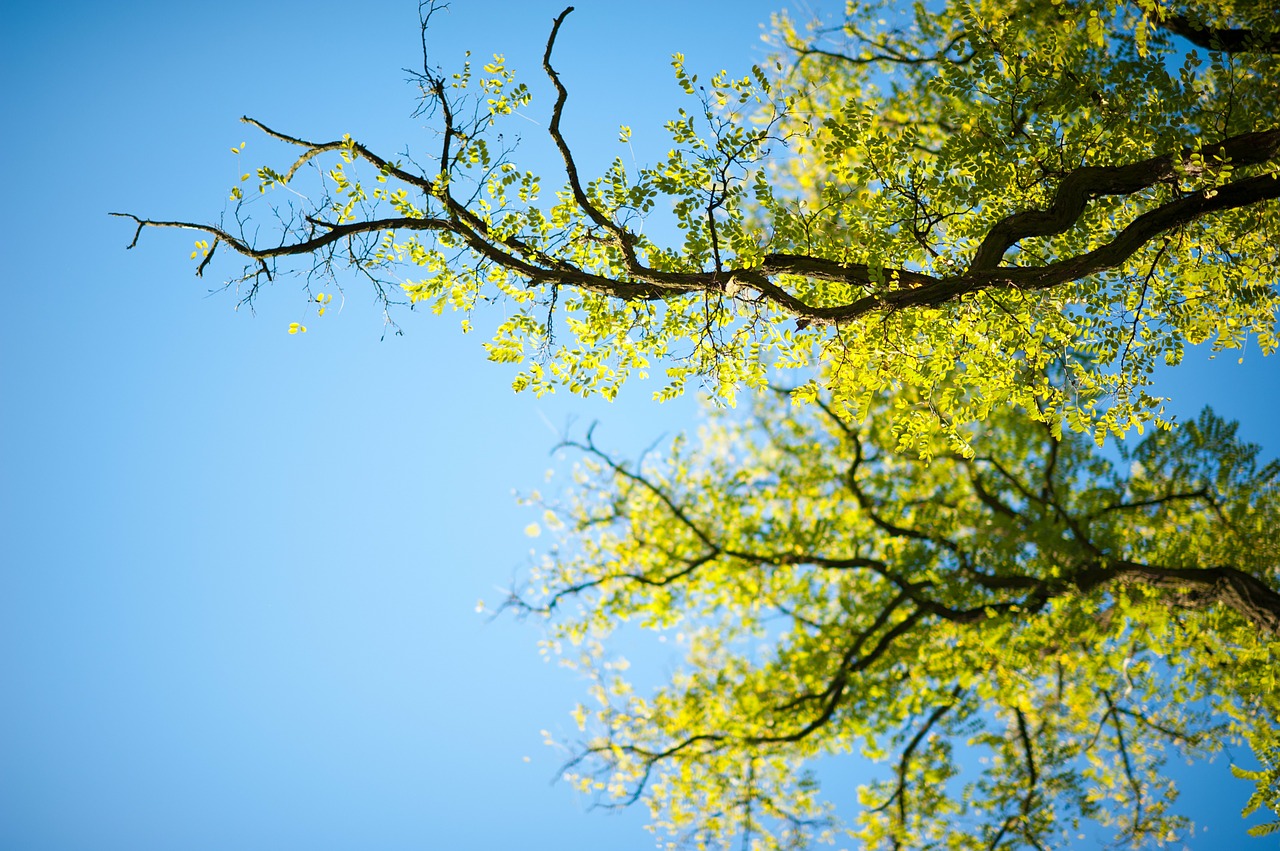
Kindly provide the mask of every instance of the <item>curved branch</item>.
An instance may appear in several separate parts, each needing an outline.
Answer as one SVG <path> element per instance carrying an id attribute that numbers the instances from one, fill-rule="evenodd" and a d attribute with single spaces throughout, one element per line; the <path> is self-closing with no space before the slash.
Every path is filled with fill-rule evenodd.
<path id="1" fill-rule="evenodd" d="M 232 235 L 218 226 L 179 221 L 146 220 L 129 213 L 112 212 L 108 215 L 133 219 L 139 225 L 133 241 L 127 248 L 134 248 L 143 227 L 188 229 L 199 231 L 212 235 L 242 255 L 258 261 L 286 256 L 310 254 L 345 238 L 366 234 L 378 234 L 399 230 L 448 231 L 462 235 L 460 230 L 447 220 L 435 218 L 419 218 L 401 217 L 355 222 L 347 224 L 333 224 L 311 220 L 315 224 L 319 224 L 328 229 L 318 236 L 297 243 L 286 243 L 274 248 L 259 249 Z"/>
<path id="2" fill-rule="evenodd" d="M 818 700 L 828 700 L 838 689 L 842 690 L 847 679 L 847 671 L 871 636 L 885 625 L 899 607 L 908 601 L 909 597 L 906 593 L 899 593 L 882 607 L 873 621 L 866 629 L 860 631 L 849 648 L 842 656 L 835 676 L 821 692 L 803 694 L 785 703 L 773 706 L 774 713 L 789 714 L 802 705 Z"/>
<path id="3" fill-rule="evenodd" d="M 1252 28 L 1225 28 L 1208 26 L 1183 15 L 1171 15 L 1155 21 L 1160 27 L 1191 42 L 1201 48 L 1229 53 L 1280 53 L 1280 31 L 1265 31 Z"/>
<path id="4" fill-rule="evenodd" d="M 1127 716 L 1171 740 L 1179 743 L 1185 747 L 1197 746 L 1207 734 L 1203 731 L 1190 733 L 1175 729 L 1151 718 L 1144 714 L 1122 706 L 1116 705 L 1114 711 Z"/>
<path id="5" fill-rule="evenodd" d="M 428 195 L 435 195 L 438 189 L 433 182 L 407 171 L 381 157 L 363 145 L 353 140 L 339 140 L 323 143 L 314 143 L 276 131 L 250 116 L 241 116 L 241 122 L 251 125 L 272 138 L 306 149 L 295 161 L 284 177 L 284 183 L 290 182 L 300 168 L 317 155 L 330 151 L 350 150 L 376 167 L 383 172 L 418 188 Z"/>
<path id="6" fill-rule="evenodd" d="M 1070 580 L 1079 590 L 1086 593 L 1115 581 L 1145 585 L 1154 589 L 1178 592 L 1176 603 L 1189 608 L 1203 608 L 1215 605 L 1225 605 L 1266 633 L 1280 636 L 1280 594 L 1263 580 L 1237 568 L 1229 566 L 1189 568 L 1148 565 L 1120 559 L 1107 565 L 1093 564 L 1078 570 Z"/>
<path id="7" fill-rule="evenodd" d="M 909 56 L 884 43 L 870 43 L 884 52 L 854 56 L 838 51 L 824 49 L 813 46 L 788 43 L 787 47 L 800 57 L 819 56 L 830 58 L 855 66 L 877 64 L 889 64 L 911 66 L 945 62 L 950 64 L 965 65 L 972 61 L 978 53 L 972 50 L 960 56 L 950 56 L 950 52 L 965 38 L 965 34 L 961 33 L 953 38 L 943 47 L 933 54 L 917 56 Z"/>
<path id="8" fill-rule="evenodd" d="M 487 223 L 451 195 L 447 188 L 447 181 L 435 182 L 409 172 L 372 151 L 362 144 L 350 138 L 324 143 L 313 142 L 279 132 L 248 116 L 243 116 L 240 121 L 250 124 L 271 137 L 306 149 L 295 161 L 283 178 L 283 183 L 288 184 L 302 165 L 321 153 L 342 150 L 350 151 L 378 168 L 380 173 L 394 177 L 420 190 L 424 195 L 441 201 L 450 215 L 449 224 L 444 224 L 445 220 L 435 219 L 442 226 L 422 228 L 429 230 L 449 230 L 463 237 L 472 248 L 491 259 L 526 276 L 538 270 L 576 271 L 573 267 L 534 248 L 514 236 L 495 238 Z M 442 83 L 430 76 L 427 83 L 444 114 L 445 140 L 441 161 L 443 174 L 447 169 L 449 158 L 449 139 L 453 133 L 453 117 Z M 542 267 L 526 264 L 522 269 L 519 265 L 521 258 L 539 263 Z M 507 246 L 508 251 L 493 250 L 494 242 Z"/>
<path id="9" fill-rule="evenodd" d="M 893 65 L 914 66 L 943 62 L 960 65 L 969 64 L 978 54 L 974 49 L 960 56 L 952 56 L 950 52 L 967 39 L 969 34 L 963 29 L 956 33 L 943 45 L 930 54 L 923 54 L 911 47 L 911 55 L 885 39 L 878 40 L 871 38 L 854 27 L 847 21 L 839 30 L 877 52 L 867 51 L 857 56 L 834 50 L 830 50 L 799 42 L 786 37 L 783 45 L 802 58 L 810 56 L 820 56 L 833 59 L 855 66 L 884 63 Z M 832 29 L 817 31 L 820 38 L 837 31 Z"/>
<path id="10" fill-rule="evenodd" d="M 874 625 L 860 635 L 842 661 L 841 669 L 823 695 L 826 699 L 821 713 L 804 726 L 788 733 L 759 736 L 737 737 L 740 743 L 751 746 L 796 742 L 810 735 L 830 721 L 838 708 L 850 675 L 869 667 L 887 651 L 895 639 L 912 628 L 922 615 L 917 609 L 881 636 L 875 647 L 859 658 L 856 654 L 873 631 L 885 623 L 897 604 L 887 607 Z M 635 745 L 615 745 L 611 743 L 590 748 L 565 764 L 561 772 L 574 767 L 589 756 L 610 754 L 616 747 L 624 752 L 640 757 L 645 763 L 630 795 L 626 796 L 622 805 L 627 806 L 638 801 L 648 783 L 652 771 L 659 762 L 680 755 L 697 744 L 709 743 L 716 749 L 732 737 L 724 733 L 694 733 L 661 750 L 653 750 Z"/>
<path id="11" fill-rule="evenodd" d="M 886 653 L 896 639 L 911 630 L 924 615 L 923 610 L 917 609 L 909 614 L 901 621 L 884 633 L 874 647 L 863 656 L 856 656 L 866 638 L 876 626 L 861 634 L 858 641 L 842 661 L 842 667 L 825 693 L 827 700 L 820 714 L 805 725 L 790 733 L 762 736 L 744 737 L 743 742 L 750 744 L 773 744 L 799 741 L 825 725 L 833 717 L 848 686 L 849 676 L 867 669 Z M 892 608 L 887 608 L 882 616 L 892 612 Z M 883 622 L 878 619 L 877 625 Z"/>
<path id="12" fill-rule="evenodd" d="M 557 97 L 553 107 L 548 130 L 560 154 L 575 202 L 592 221 L 612 234 L 619 248 L 623 251 L 628 269 L 634 272 L 641 272 L 647 269 L 639 262 L 634 249 L 634 237 L 624 228 L 611 220 L 591 202 L 584 191 L 572 153 L 560 129 L 560 123 L 568 92 L 551 63 L 551 56 L 559 29 L 567 15 L 574 11 L 574 6 L 568 6 L 555 18 L 546 46 L 543 58 L 543 68 L 556 90 Z"/>
<path id="13" fill-rule="evenodd" d="M 699 525 L 695 524 L 685 511 L 678 505 L 666 491 L 656 485 L 646 477 L 632 472 L 597 447 L 591 439 L 589 431 L 586 444 L 566 440 L 559 446 L 573 448 L 595 457 L 601 461 L 617 475 L 643 487 L 661 501 L 674 518 L 693 533 L 704 546 L 718 554 L 723 551 Z"/>
<path id="14" fill-rule="evenodd" d="M 1110 242 L 1085 254 L 1038 268 L 1028 267 L 1002 268 L 989 273 L 966 276 L 972 292 L 990 287 L 1032 290 L 1049 289 L 1118 267 L 1148 242 L 1160 235 L 1193 222 L 1209 214 L 1248 206 L 1264 201 L 1280 198 L 1280 172 L 1270 172 L 1264 174 L 1226 184 L 1216 189 L 1199 192 L 1165 204 L 1137 217 Z M 1276 131 L 1279 142 L 1280 131 Z"/>
<path id="15" fill-rule="evenodd" d="M 1027 772 L 1027 791 L 1022 800 L 1019 813 L 1006 816 L 999 830 L 986 846 L 993 851 L 999 847 L 999 843 L 1018 820 L 1023 823 L 1024 837 L 1038 848 L 1040 844 L 1029 831 L 1029 821 L 1037 791 L 1038 775 L 1032 740 L 1028 730 L 1024 712 L 1015 705 L 1014 709 L 1018 735 Z"/>
<path id="16" fill-rule="evenodd" d="M 972 273 L 996 269 L 1009 248 L 1025 238 L 1059 235 L 1072 227 L 1084 211 L 1089 200 L 1099 196 L 1131 194 L 1159 183 L 1173 181 L 1183 174 L 1196 173 L 1200 168 L 1192 164 L 1192 150 L 1175 154 L 1165 155 L 1122 166 L 1088 166 L 1074 169 L 1060 182 L 1050 209 L 1022 211 L 1006 217 L 992 227 L 975 254 L 968 271 Z M 1205 161 L 1229 161 L 1236 165 L 1257 165 L 1274 159 L 1280 151 L 1280 129 L 1238 135 L 1200 150 Z"/>

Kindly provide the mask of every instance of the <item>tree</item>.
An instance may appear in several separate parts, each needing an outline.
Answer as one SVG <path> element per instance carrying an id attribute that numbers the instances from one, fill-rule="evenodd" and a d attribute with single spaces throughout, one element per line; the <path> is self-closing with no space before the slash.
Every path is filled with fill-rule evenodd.
<path id="1" fill-rule="evenodd" d="M 889 3 L 851 3 L 840 27 L 800 29 L 779 18 L 777 65 L 700 81 L 675 57 L 676 82 L 694 103 L 666 125 L 674 146 L 662 161 L 631 174 L 619 159 L 599 178 L 585 181 L 560 126 L 569 95 L 551 60 L 568 8 L 553 21 L 542 64 L 553 93 L 547 133 L 563 164 L 563 186 L 544 203 L 541 177 L 519 167 L 500 130 L 533 96 L 502 59 L 449 74 L 426 59 L 431 4 L 423 4 L 422 112 L 437 122 L 439 149 L 422 161 L 380 155 L 351 138 L 317 143 L 244 119 L 298 154 L 289 166 L 245 175 L 216 225 L 132 217 L 138 228 L 197 229 L 197 275 L 224 245 L 249 263 L 231 283 L 250 304 L 276 276 L 298 272 L 321 312 L 327 297 L 311 288 L 350 266 L 389 311 L 400 297 L 438 312 L 503 299 L 513 308 L 487 347 L 492 360 L 523 364 L 515 388 L 614 394 L 630 374 L 666 368 L 668 396 L 699 380 L 723 402 L 750 388 L 752 419 L 722 418 L 699 445 L 678 442 L 665 462 L 627 466 L 586 439 L 582 494 L 550 515 L 574 530 L 508 606 L 550 616 L 553 646 L 583 645 L 600 708 L 580 713 L 589 734 L 572 766 L 583 784 L 617 805 L 646 800 L 671 835 L 711 847 L 741 837 L 746 848 L 800 845 L 832 827 L 803 766 L 816 755 L 854 749 L 893 760 L 888 779 L 864 791 L 859 834 L 870 847 L 1048 847 L 1090 821 L 1135 844 L 1164 842 L 1181 828 L 1161 765 L 1167 748 L 1198 756 L 1244 738 L 1262 763 L 1248 807 L 1280 808 L 1280 697 L 1275 683 L 1280 637 L 1279 469 L 1210 414 L 1174 433 L 1149 389 L 1154 364 L 1177 364 L 1187 344 L 1276 349 L 1280 176 L 1280 41 L 1268 2 L 1173 6 L 1154 0 L 958 0 L 903 16 Z M 686 634 L 689 655 L 668 684 L 646 699 L 633 692 L 598 642 L 623 621 Z M 258 241 L 258 221 L 274 190 L 311 180 L 306 207 L 270 206 L 279 239 Z M 1162 428 L 1115 458 L 1092 445 L 1153 421 Z M 669 211 L 684 242 L 663 246 L 641 224 Z M 972 749 L 988 759 L 974 780 L 958 772 Z M 801 373 L 784 395 L 768 387 L 786 367 Z M 424 268 L 421 280 L 396 280 L 404 264 Z"/>
<path id="2" fill-rule="evenodd" d="M 594 706 L 576 710 L 586 736 L 566 770 L 607 806 L 648 801 L 658 825 L 689 847 L 799 847 L 837 826 L 804 769 L 819 757 L 856 751 L 892 765 L 883 781 L 860 790 L 858 836 L 867 848 L 1043 848 L 1068 846 L 1079 831 L 1108 829 L 1122 845 L 1158 844 L 1184 836 L 1173 784 L 1161 770 L 1167 756 L 1205 757 L 1232 741 L 1247 740 L 1265 768 L 1237 773 L 1258 785 L 1247 812 L 1267 804 L 1280 815 L 1280 592 L 1280 462 L 1258 463 L 1258 449 L 1238 442 L 1234 428 L 1208 412 L 1175 432 L 1159 431 L 1110 460 L 1087 439 L 1002 409 L 981 432 L 981 451 L 972 457 L 935 444 L 929 461 L 897 451 L 897 435 L 879 411 L 855 425 L 827 405 L 792 406 L 761 398 L 751 419 L 724 415 L 693 444 L 678 439 L 667 457 L 631 466 L 606 455 L 591 438 L 569 444 L 583 454 L 573 501 L 547 507 L 549 520 L 573 530 L 507 605 L 549 619 L 551 648 L 592 677 Z M 683 636 L 682 659 L 668 682 L 646 697 L 626 682 L 623 661 L 605 652 L 605 638 L 625 623 Z"/>
<path id="3" fill-rule="evenodd" d="M 249 260 L 233 282 L 251 303 L 266 282 L 290 270 L 321 281 L 350 265 L 388 308 L 400 296 L 438 312 L 504 299 L 513 311 L 487 346 L 491 360 L 524 364 L 515 387 L 613 395 L 628 375 L 665 367 L 669 395 L 695 379 L 729 402 L 740 387 L 763 388 L 773 367 L 827 365 L 821 374 L 832 404 L 860 417 L 878 392 L 907 388 L 892 412 L 905 444 L 940 431 L 962 441 L 963 427 L 1010 403 L 1040 419 L 1102 434 L 1161 417 L 1160 399 L 1147 392 L 1154 363 L 1178 363 L 1187 344 L 1276 349 L 1280 130 L 1276 31 L 1268 0 L 1173 7 L 1159 0 L 956 0 L 935 11 L 919 4 L 905 19 L 892 3 L 852 3 L 842 26 L 800 35 L 788 20 L 777 24 L 786 63 L 700 82 L 675 55 L 676 81 L 695 104 L 666 124 L 674 145 L 666 158 L 631 175 L 620 158 L 598 179 L 585 181 L 560 126 L 569 95 L 551 60 L 568 8 L 554 20 L 542 64 L 555 95 L 546 129 L 563 162 L 563 185 L 544 202 L 542 178 L 518 167 L 500 131 L 533 97 L 501 58 L 450 75 L 427 60 L 426 32 L 435 4 L 424 4 L 420 111 L 436 120 L 440 147 L 417 161 L 378 154 L 351 138 L 315 143 L 244 120 L 299 152 L 288 169 L 258 168 L 258 193 L 234 186 L 229 208 L 217 225 L 135 218 L 139 229 L 177 227 L 203 232 L 194 254 L 201 275 L 223 245 Z M 280 237 L 259 240 L 260 194 L 304 180 L 310 172 L 307 206 L 271 208 Z M 640 225 L 669 211 L 685 237 L 681 245 L 658 245 Z M 392 271 L 407 263 L 423 267 L 423 279 L 397 282 Z"/>

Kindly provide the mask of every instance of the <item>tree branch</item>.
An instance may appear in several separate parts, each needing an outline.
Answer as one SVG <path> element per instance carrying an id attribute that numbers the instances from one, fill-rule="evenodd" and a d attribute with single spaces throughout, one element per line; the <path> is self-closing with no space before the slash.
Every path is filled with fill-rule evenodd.
<path id="1" fill-rule="evenodd" d="M 960 702 L 960 698 L 964 691 L 962 686 L 956 685 L 949 695 L 950 700 L 934 708 L 924 723 L 900 754 L 897 767 L 897 784 L 895 790 L 886 801 L 871 811 L 880 812 L 897 802 L 899 826 L 906 826 L 906 803 L 907 772 L 910 761 L 920 744 L 939 721 Z"/>
<path id="2" fill-rule="evenodd" d="M 1187 150 L 1177 154 L 1164 155 L 1123 166 L 1085 166 L 1072 171 L 1060 182 L 1050 209 L 1022 211 L 1006 217 L 992 227 L 976 252 L 968 270 L 970 274 L 996 269 L 1008 249 L 1024 238 L 1059 235 L 1074 225 L 1092 198 L 1111 195 L 1129 195 L 1162 182 L 1174 181 L 1181 175 L 1198 173 L 1202 167 L 1191 164 L 1193 151 Z M 1274 159 L 1280 151 L 1280 129 L 1238 135 L 1200 150 L 1205 163 L 1230 162 L 1234 165 L 1257 165 Z"/>
<path id="3" fill-rule="evenodd" d="M 592 220 L 611 231 L 624 253 L 629 274 L 624 278 L 582 271 L 534 249 L 513 236 L 495 240 L 485 222 L 433 183 L 407 173 L 357 143 L 345 143 L 368 161 L 442 200 L 450 217 L 396 217 L 329 225 L 322 235 L 261 249 L 215 225 L 145 219 L 129 213 L 112 213 L 133 219 L 139 226 L 130 247 L 135 245 L 142 227 L 171 227 L 195 230 L 215 236 L 239 253 L 262 263 L 271 258 L 306 255 L 350 236 L 383 234 L 397 230 L 446 232 L 459 236 L 476 254 L 526 278 L 528 282 L 569 286 L 625 300 L 660 300 L 691 292 L 720 293 L 731 279 L 757 289 L 766 300 L 807 324 L 841 324 L 872 314 L 917 307 L 936 307 L 985 289 L 1045 290 L 1055 288 L 1119 266 L 1152 238 L 1210 214 L 1280 198 L 1280 183 L 1275 172 L 1244 179 L 1174 200 L 1138 216 L 1110 242 L 1087 253 L 1038 267 L 996 267 L 1004 252 L 1021 238 L 1062 233 L 1076 220 L 1089 196 L 1132 192 L 1175 175 L 1174 162 L 1185 162 L 1188 154 L 1155 158 L 1125 167 L 1083 167 L 1065 178 L 1051 211 L 1027 211 L 1007 217 L 992 228 L 966 274 L 943 278 L 900 268 L 875 269 L 865 264 L 843 264 L 820 257 L 782 253 L 766 254 L 758 267 L 689 272 L 660 271 L 643 265 L 635 257 L 630 234 L 593 207 L 578 183 L 572 157 L 559 132 L 557 111 L 553 134 L 564 155 L 576 201 Z M 814 306 L 770 280 L 789 275 L 838 282 L 872 293 L 835 306 Z M 1207 155 L 1227 157 L 1237 164 L 1257 164 L 1275 157 L 1280 148 L 1280 129 L 1240 135 L 1204 150 Z M 279 133 L 247 118 L 272 136 L 308 148 L 294 167 L 320 150 L 329 150 L 339 143 L 316 144 Z M 563 109 L 565 92 L 561 85 L 557 110 Z"/>
<path id="4" fill-rule="evenodd" d="M 624 228 L 611 220 L 590 201 L 583 189 L 575 161 L 560 128 L 561 117 L 569 94 L 551 63 L 551 56 L 559 29 L 567 15 L 574 11 L 574 6 L 569 6 L 564 9 L 554 21 L 545 49 L 543 59 L 543 69 L 555 87 L 557 94 L 548 128 L 548 132 L 560 153 L 575 202 L 592 221 L 612 234 L 618 247 L 622 250 L 628 270 L 640 274 L 649 271 L 639 262 L 634 249 L 634 237 Z"/>
<path id="5" fill-rule="evenodd" d="M 1280 594 L 1261 579 L 1234 567 L 1224 566 L 1197 568 L 1172 567 L 1142 564 L 1125 560 L 1118 560 L 1108 564 L 1094 563 L 1077 570 L 1070 578 L 1080 591 L 1087 593 L 1112 582 L 1134 583 L 1161 590 L 1178 592 L 1174 600 L 1178 605 L 1190 608 L 1203 608 L 1217 604 L 1224 605 L 1270 635 L 1280 635 Z"/>
<path id="6" fill-rule="evenodd" d="M 1280 53 L 1280 31 L 1266 31 L 1253 28 L 1225 28 L 1208 26 L 1183 15 L 1170 15 L 1156 19 L 1156 23 L 1165 30 L 1182 37 L 1201 48 L 1229 53 Z"/>

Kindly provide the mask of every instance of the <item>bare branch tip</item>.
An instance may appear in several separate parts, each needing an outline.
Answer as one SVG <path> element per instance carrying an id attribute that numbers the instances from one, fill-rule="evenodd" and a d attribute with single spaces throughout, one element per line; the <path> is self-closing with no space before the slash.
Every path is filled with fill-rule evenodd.
<path id="1" fill-rule="evenodd" d="M 131 218 L 137 225 L 133 238 L 130 243 L 126 246 L 126 249 L 132 249 L 136 246 L 142 230 L 146 222 L 135 215 L 130 213 L 109 212 L 109 216 Z"/>

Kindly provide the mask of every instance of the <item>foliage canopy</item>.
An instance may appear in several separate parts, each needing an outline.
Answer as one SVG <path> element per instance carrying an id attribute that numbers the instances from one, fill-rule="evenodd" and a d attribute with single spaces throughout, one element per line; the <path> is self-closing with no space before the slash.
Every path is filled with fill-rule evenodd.
<path id="1" fill-rule="evenodd" d="M 546 128 L 564 166 L 555 184 L 521 167 L 500 132 L 534 97 L 501 57 L 449 74 L 426 59 L 431 4 L 423 8 L 422 113 L 434 119 L 440 146 L 419 160 L 376 153 L 349 136 L 329 142 L 308 141 L 244 120 L 300 151 L 287 169 L 258 168 L 258 193 L 234 186 L 229 209 L 217 225 L 135 218 L 139 227 L 182 227 L 205 232 L 194 253 L 201 274 L 224 244 L 250 261 L 235 282 L 247 301 L 280 272 L 305 272 L 308 284 L 353 266 L 388 307 L 400 297 L 438 312 L 504 300 L 510 312 L 487 347 L 491 360 L 522 364 L 515 387 L 613 395 L 629 375 L 665 368 L 669 395 L 694 380 L 729 402 L 740 387 L 762 388 L 772 367 L 825 365 L 821 379 L 833 405 L 861 417 L 879 393 L 907 387 L 892 413 L 905 442 L 951 433 L 1010 403 L 1046 421 L 1103 434 L 1159 417 L 1160 399 L 1148 393 L 1155 363 L 1178 363 L 1188 343 L 1240 349 L 1252 338 L 1265 355 L 1276 348 L 1280 113 L 1276 31 L 1268 0 L 1171 7 L 1160 0 L 957 0 L 902 13 L 890 2 L 849 3 L 843 24 L 801 32 L 786 18 L 776 21 L 781 57 L 773 68 L 701 80 L 674 57 L 676 80 L 691 102 L 668 123 L 670 153 L 652 165 L 629 170 L 620 157 L 596 179 L 583 178 L 559 125 L 570 94 L 552 64 L 553 48 L 569 8 L 554 20 L 542 65 L 555 93 Z M 303 207 L 276 205 L 279 239 L 258 239 L 262 194 L 308 180 Z M 673 220 L 684 241 L 664 246 L 648 235 Z"/>
<path id="2" fill-rule="evenodd" d="M 317 143 L 244 120 L 299 151 L 289 166 L 246 173 L 216 225 L 132 217 L 138 226 L 202 231 L 193 256 L 202 275 L 223 245 L 248 261 L 232 282 L 249 303 L 280 274 L 302 274 L 308 299 L 323 314 L 339 269 L 353 267 L 388 311 L 400 300 L 441 313 L 503 300 L 509 311 L 487 347 L 491 360 L 521 364 L 515 388 L 613 395 L 630 375 L 666 370 L 665 397 L 699 381 L 723 402 L 752 389 L 750 417 L 720 416 L 697 442 L 677 441 L 664 461 L 628 466 L 586 441 L 577 498 L 547 510 L 572 531 L 507 606 L 549 616 L 551 639 L 595 677 L 597 707 L 578 711 L 586 735 L 572 772 L 608 803 L 646 802 L 673 840 L 713 848 L 739 837 L 748 849 L 798 846 L 835 828 L 804 767 L 815 757 L 858 749 L 893 766 L 886 780 L 863 789 L 856 833 L 868 847 L 1043 848 L 1066 843 L 1088 823 L 1132 844 L 1169 842 L 1183 829 L 1162 763 L 1170 751 L 1198 757 L 1244 739 L 1262 764 L 1247 809 L 1280 808 L 1280 498 L 1280 472 L 1213 415 L 1106 456 L 1093 443 L 1162 417 L 1149 377 L 1157 363 L 1177 364 L 1188 345 L 1275 350 L 1280 258 L 1280 36 L 1269 0 L 1169 5 L 1161 0 L 949 0 L 900 12 L 892 2 L 851 2 L 834 28 L 775 20 L 776 65 L 701 81 L 675 56 L 676 82 L 690 101 L 666 126 L 672 147 L 656 164 L 629 170 L 620 157 L 598 178 L 584 179 L 560 123 L 570 96 L 551 59 L 568 8 L 553 21 L 542 64 L 554 95 L 546 129 L 563 166 L 553 192 L 504 145 L 501 130 L 534 96 L 502 59 L 448 73 L 427 60 L 427 23 L 437 7 L 423 4 L 422 113 L 435 121 L 439 148 L 418 160 L 383 156 L 350 137 Z M 683 633 L 688 655 L 666 686 L 641 697 L 599 643 L 621 622 Z M 307 184 L 303 207 L 271 203 L 279 189 Z M 786 401 L 768 382 L 784 368 L 800 370 Z M 264 207 L 282 226 L 272 241 L 257 238 Z M 669 220 L 683 236 L 664 245 L 656 221 Z"/>
<path id="3" fill-rule="evenodd" d="M 594 708 L 579 707 L 577 721 L 588 734 L 569 770 L 607 804 L 647 799 L 659 824 L 681 845 L 720 848 L 739 835 L 747 848 L 799 847 L 835 824 L 805 769 L 818 757 L 854 752 L 891 763 L 887 779 L 860 790 L 858 836 L 867 848 L 1041 848 L 1070 846 L 1078 831 L 1107 829 L 1122 845 L 1160 844 L 1184 835 L 1174 786 L 1161 769 L 1167 756 L 1204 757 L 1231 741 L 1248 740 L 1263 766 L 1250 807 L 1280 807 L 1280 544 L 1280 462 L 1259 464 L 1257 448 L 1239 443 L 1234 428 L 1207 412 L 1175 432 L 1158 431 L 1109 460 L 1079 433 L 1057 437 L 1051 428 L 1005 409 L 993 417 L 973 458 L 936 444 L 930 461 L 896 451 L 896 434 L 879 411 L 855 426 L 827 405 L 790 406 L 763 398 L 751 419 L 723 415 L 695 442 L 677 441 L 666 458 L 632 466 L 613 459 L 586 437 L 575 499 L 547 509 L 574 532 L 507 604 L 549 617 L 551 646 L 593 678 Z M 647 697 L 632 687 L 602 642 L 627 622 L 681 636 L 683 659 L 670 681 Z"/>

